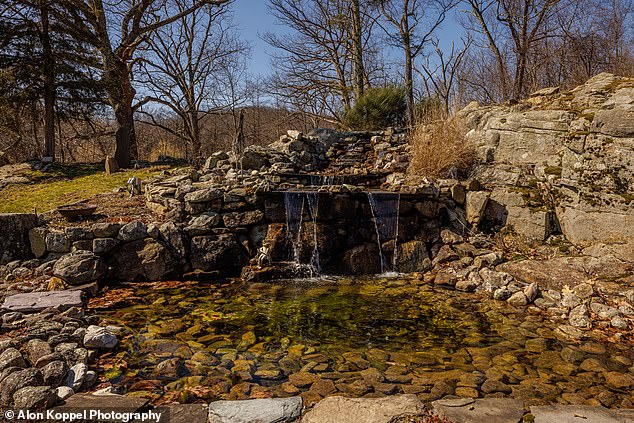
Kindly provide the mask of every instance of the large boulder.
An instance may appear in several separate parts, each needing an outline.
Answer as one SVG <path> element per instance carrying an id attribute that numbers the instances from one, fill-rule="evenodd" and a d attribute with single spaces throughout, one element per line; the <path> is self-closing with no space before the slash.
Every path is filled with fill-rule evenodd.
<path id="1" fill-rule="evenodd" d="M 29 241 L 29 231 L 37 226 L 37 216 L 34 214 L 0 214 L 0 228 L 3 228 L 0 232 L 0 264 L 8 263 L 9 261 L 21 259 L 27 259 L 31 257 L 31 251 Z"/>
<path id="2" fill-rule="evenodd" d="M 239 274 L 241 269 L 248 263 L 248 256 L 243 246 L 239 243 L 234 234 L 228 233 L 222 233 L 217 235 L 199 236 L 193 237 L 191 241 L 191 252 L 190 256 L 192 268 L 208 272 L 216 271 L 222 274 Z"/>
<path id="3" fill-rule="evenodd" d="M 282 423 L 295 421 L 301 414 L 303 402 L 301 397 L 291 397 L 289 398 L 282 398 L 260 399 L 237 401 L 218 401 L 212 402 L 209 406 L 208 423 Z"/>
<path id="4" fill-rule="evenodd" d="M 177 269 L 178 263 L 171 251 L 160 241 L 150 238 L 147 238 L 123 244 L 113 255 L 111 276 L 117 280 L 126 281 L 142 280 L 153 281 L 163 280 L 175 274 Z"/>
<path id="5" fill-rule="evenodd" d="M 400 395 L 383 398 L 346 398 L 338 396 L 327 397 L 315 405 L 302 419 L 302 423 L 350 422 L 377 423 L 388 423 L 407 416 L 420 416 L 426 411 L 422 402 L 414 395 Z"/>
<path id="6" fill-rule="evenodd" d="M 86 330 L 83 340 L 84 345 L 86 348 L 101 349 L 111 349 L 115 347 L 117 343 L 117 337 L 105 328 L 100 326 L 90 325 Z"/>
<path id="7" fill-rule="evenodd" d="M 105 270 L 101 260 L 98 256 L 91 252 L 87 251 L 77 251 L 63 256 L 56 262 L 53 268 L 53 275 L 62 279 L 67 283 L 71 285 L 79 285 L 98 280 L 103 275 Z"/>

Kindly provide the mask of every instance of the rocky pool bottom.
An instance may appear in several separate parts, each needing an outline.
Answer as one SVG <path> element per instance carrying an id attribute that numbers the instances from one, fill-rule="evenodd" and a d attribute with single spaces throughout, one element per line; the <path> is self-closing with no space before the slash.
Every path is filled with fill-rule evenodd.
<path id="1" fill-rule="evenodd" d="M 605 330 L 586 331 L 584 340 L 570 340 L 559 327 L 564 321 L 533 308 L 515 307 L 480 296 L 427 285 L 412 278 L 379 278 L 296 281 L 274 284 L 246 284 L 232 280 L 216 284 L 180 283 L 131 284 L 111 291 L 92 304 L 105 324 L 123 326 L 127 331 L 114 351 L 98 359 L 99 382 L 127 395 L 149 399 L 155 404 L 171 402 L 207 402 L 215 400 L 302 396 L 307 407 L 327 396 L 376 397 L 413 393 L 425 402 L 453 395 L 472 398 L 509 397 L 524 401 L 524 405 L 559 404 L 601 405 L 611 408 L 634 408 L 634 349 L 630 340 L 610 341 Z"/>

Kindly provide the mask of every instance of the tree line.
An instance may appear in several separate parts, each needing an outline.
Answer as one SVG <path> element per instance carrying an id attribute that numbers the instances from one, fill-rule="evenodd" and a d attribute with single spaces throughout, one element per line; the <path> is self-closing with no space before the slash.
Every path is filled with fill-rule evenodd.
<path id="1" fill-rule="evenodd" d="M 163 138 L 186 147 L 178 153 L 197 160 L 221 144 L 209 145 L 221 126 L 225 139 L 238 129 L 238 110 L 247 107 L 254 126 L 252 143 L 268 138 L 255 128 L 257 123 L 275 118 L 278 123 L 306 127 L 326 124 L 343 126 L 354 109 L 378 87 L 399 88 L 404 100 L 404 124 L 412 125 L 432 107 L 446 116 L 474 99 L 484 104 L 518 100 L 545 86 L 571 87 L 602 71 L 631 76 L 634 72 L 632 0 L 369 0 L 267 0 L 270 16 L 287 29 L 281 33 L 261 34 L 272 49 L 272 74 L 261 77 L 248 74 L 249 48 L 234 20 L 235 1 L 231 0 L 0 0 L 0 150 L 18 150 L 67 161 L 88 156 L 77 154 L 93 140 L 93 156 L 113 153 L 108 147 L 114 139 L 114 159 L 124 168 L 140 157 L 139 145 L 146 147 Z M 60 139 L 72 139 L 74 148 L 61 148 Z M 446 40 L 448 27 L 452 29 L 452 40 Z"/>

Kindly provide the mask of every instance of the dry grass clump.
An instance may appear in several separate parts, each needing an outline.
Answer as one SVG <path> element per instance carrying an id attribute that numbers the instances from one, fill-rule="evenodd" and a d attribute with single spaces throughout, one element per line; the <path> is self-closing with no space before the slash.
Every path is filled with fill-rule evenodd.
<path id="1" fill-rule="evenodd" d="M 466 178 L 479 160 L 475 146 L 464 137 L 466 131 L 460 121 L 454 117 L 427 124 L 420 124 L 414 128 L 410 136 L 410 142 L 412 146 L 411 154 L 412 158 L 408 172 L 410 177 L 445 178 Z"/>

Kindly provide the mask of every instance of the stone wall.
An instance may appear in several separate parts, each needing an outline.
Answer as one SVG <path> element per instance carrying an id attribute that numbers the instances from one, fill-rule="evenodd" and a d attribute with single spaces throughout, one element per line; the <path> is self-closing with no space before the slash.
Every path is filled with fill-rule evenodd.
<path id="1" fill-rule="evenodd" d="M 37 226 L 37 216 L 34 214 L 0 214 L 0 264 L 5 264 L 11 261 L 28 259 L 31 255 L 30 245 L 28 236 L 29 230 Z"/>
<path id="2" fill-rule="evenodd" d="M 495 226 L 512 225 L 517 232 L 535 240 L 542 241 L 551 235 L 561 232 L 573 243 L 583 246 L 599 243 L 626 243 L 634 236 L 634 88 L 634 79 L 620 78 L 610 74 L 600 74 L 581 86 L 565 93 L 553 88 L 539 91 L 526 101 L 513 106 L 505 105 L 482 107 L 472 104 L 458 114 L 470 128 L 467 137 L 476 144 L 485 163 L 476 176 L 485 186 L 490 195 L 484 221 Z"/>

